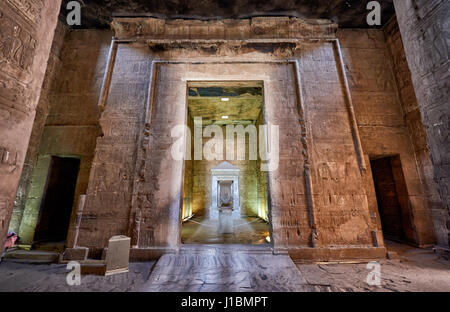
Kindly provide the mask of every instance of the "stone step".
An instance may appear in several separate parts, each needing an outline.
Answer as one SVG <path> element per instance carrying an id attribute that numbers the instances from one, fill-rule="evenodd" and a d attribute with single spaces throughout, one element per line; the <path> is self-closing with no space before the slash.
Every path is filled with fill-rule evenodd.
<path id="1" fill-rule="evenodd" d="M 65 242 L 45 242 L 41 243 L 34 243 L 33 246 L 33 250 L 45 251 L 62 253 L 65 249 Z"/>
<path id="2" fill-rule="evenodd" d="M 6 252 L 3 261 L 15 262 L 32 264 L 34 263 L 39 264 L 43 264 L 58 263 L 59 257 L 59 253 L 57 252 L 42 251 L 34 250 L 14 250 Z"/>
<path id="3" fill-rule="evenodd" d="M 200 244 L 185 244 L 179 250 L 180 254 L 190 253 L 188 254 L 205 253 L 220 253 L 224 254 L 235 253 L 241 253 L 264 254 L 273 254 L 273 250 L 270 245 L 254 245 L 232 244 L 208 244 L 204 245 Z"/>

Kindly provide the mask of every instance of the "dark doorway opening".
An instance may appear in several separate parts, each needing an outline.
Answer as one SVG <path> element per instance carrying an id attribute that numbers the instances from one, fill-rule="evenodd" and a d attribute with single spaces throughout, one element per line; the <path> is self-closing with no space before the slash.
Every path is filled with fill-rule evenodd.
<path id="1" fill-rule="evenodd" d="M 50 163 L 49 172 L 40 209 L 38 221 L 35 232 L 34 242 L 61 242 L 66 240 L 74 199 L 75 191 L 80 165 L 80 160 L 75 158 L 66 158 L 53 156 Z"/>
<path id="2" fill-rule="evenodd" d="M 399 156 L 391 156 L 371 159 L 371 166 L 374 182 L 379 212 L 384 238 L 391 240 L 416 244 L 415 233 L 413 226 L 412 217 L 406 185 Z"/>

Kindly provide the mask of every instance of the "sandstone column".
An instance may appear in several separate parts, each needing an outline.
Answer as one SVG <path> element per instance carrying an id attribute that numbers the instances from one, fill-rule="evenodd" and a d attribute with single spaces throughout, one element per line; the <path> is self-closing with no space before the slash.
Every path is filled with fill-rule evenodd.
<path id="1" fill-rule="evenodd" d="M 0 139 L 0 250 L 3 250 L 4 242 L 10 219 L 17 188 L 25 157 L 40 95 L 60 8 L 61 0 L 2 0 L 0 4 Z"/>
<path id="2" fill-rule="evenodd" d="M 411 72 L 415 91 L 421 112 L 423 122 L 427 130 L 427 140 L 434 168 L 434 177 L 439 186 L 439 191 L 445 208 L 442 212 L 441 224 L 435 227 L 437 239 L 441 246 L 448 247 L 450 240 L 449 232 L 450 226 L 450 218 L 449 214 L 450 204 L 450 107 L 449 99 L 450 81 L 449 45 L 450 31 L 450 1 L 446 0 L 394 0 L 397 17 L 404 44 L 407 59 Z"/>

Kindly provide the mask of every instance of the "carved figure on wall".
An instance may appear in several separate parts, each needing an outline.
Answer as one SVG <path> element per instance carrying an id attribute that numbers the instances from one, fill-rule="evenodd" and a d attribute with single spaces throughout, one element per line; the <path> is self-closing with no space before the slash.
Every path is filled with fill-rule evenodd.
<path id="1" fill-rule="evenodd" d="M 5 148 L 0 147 L 0 174 L 11 174 L 15 172 L 19 167 L 18 162 L 19 164 L 19 153 L 16 151 L 12 151 Z"/>
<path id="2" fill-rule="evenodd" d="M 44 3 L 43 0 L 6 0 L 9 2 L 19 10 L 20 10 L 22 14 L 34 23 L 38 22 L 41 16 L 41 13 L 44 7 Z"/>
<path id="3" fill-rule="evenodd" d="M 22 58 L 23 50 L 24 48 L 23 43 L 20 37 L 21 32 L 21 28 L 19 26 L 15 26 L 14 28 L 13 35 L 13 43 L 12 48 L 10 54 L 10 59 L 15 63 L 20 66 L 22 66 Z"/>
<path id="4" fill-rule="evenodd" d="M 33 63 L 33 56 L 37 46 L 37 43 L 35 39 L 30 35 L 29 34 L 28 44 L 28 48 L 24 56 L 23 61 L 23 68 L 29 72 L 31 72 L 31 67 Z"/>

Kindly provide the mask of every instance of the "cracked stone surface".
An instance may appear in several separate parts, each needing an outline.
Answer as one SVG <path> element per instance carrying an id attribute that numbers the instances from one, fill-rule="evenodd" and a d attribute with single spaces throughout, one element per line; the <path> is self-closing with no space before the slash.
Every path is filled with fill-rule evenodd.
<path id="1" fill-rule="evenodd" d="M 439 257 L 430 249 L 419 249 L 400 244 L 389 242 L 388 247 L 389 251 L 394 251 L 399 255 L 399 259 L 395 260 L 385 260 L 379 261 L 381 270 L 381 286 L 369 286 L 366 282 L 369 270 L 366 263 L 353 264 L 349 263 L 331 264 L 298 264 L 297 266 L 301 273 L 309 285 L 320 286 L 334 291 L 351 292 L 361 292 L 365 291 L 378 292 L 414 292 L 419 291 L 450 292 L 450 262 Z"/>
<path id="2" fill-rule="evenodd" d="M 259 247 L 246 252 L 241 248 L 234 246 L 224 248 L 197 246 L 182 249 L 179 254 L 167 254 L 157 262 L 131 263 L 129 273 L 106 277 L 98 276 L 83 276 L 81 286 L 68 286 L 66 282 L 67 271 L 65 265 L 35 265 L 4 262 L 0 263 L 0 291 L 47 292 L 53 291 L 72 292 L 90 292 L 109 291 L 116 292 L 139 291 L 189 291 L 193 292 L 206 291 L 216 292 L 221 291 L 246 291 L 269 292 L 286 291 L 333 292 L 367 292 L 450 291 L 450 262 L 438 257 L 431 249 L 419 249 L 389 242 L 389 251 L 395 251 L 399 256 L 398 260 L 381 260 L 381 286 L 369 286 L 366 282 L 368 271 L 366 263 L 312 264 L 294 264 L 288 256 L 269 254 Z"/>
<path id="3" fill-rule="evenodd" d="M 84 292 L 100 291 L 105 292 L 122 292 L 137 291 L 145 282 L 149 278 L 149 273 L 155 262 L 131 263 L 129 273 L 110 276 L 106 277 L 93 275 L 82 276 L 80 286 L 68 286 L 66 279 L 68 273 L 67 266 L 63 264 L 41 265 L 36 265 L 8 262 L 4 262 L 0 263 L 0 292 Z"/>
<path id="4" fill-rule="evenodd" d="M 148 291 L 211 291 L 215 292 L 220 291 L 232 292 L 243 291 L 298 291 L 307 290 L 308 286 L 288 255 L 278 255 L 242 252 L 233 252 L 231 248 L 229 252 L 217 249 L 199 251 L 192 253 L 174 255 L 166 254 L 157 263 L 149 280 L 144 286 L 143 290 Z"/>

